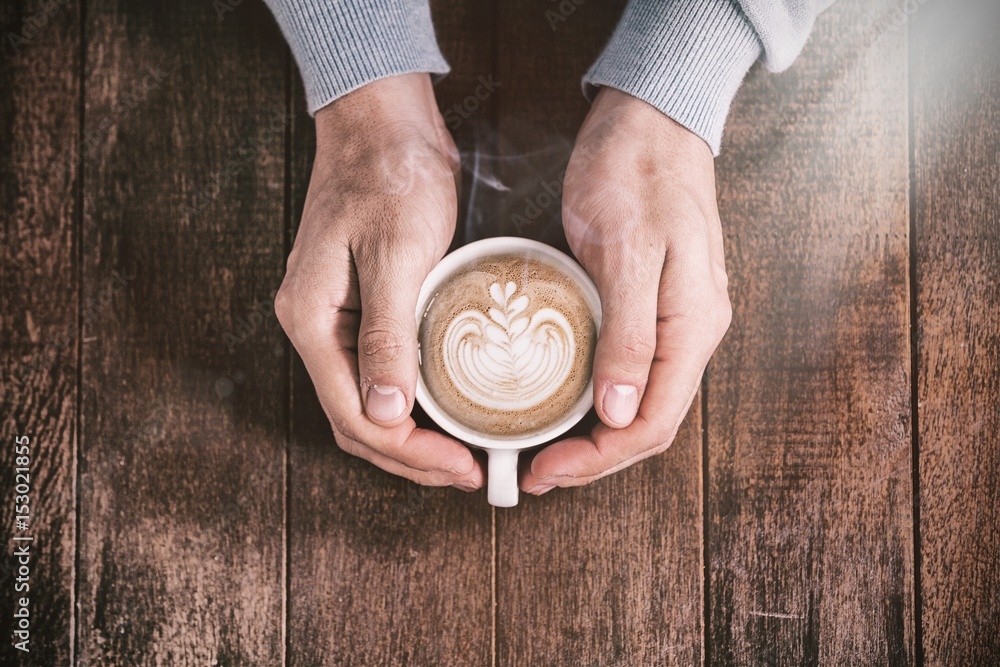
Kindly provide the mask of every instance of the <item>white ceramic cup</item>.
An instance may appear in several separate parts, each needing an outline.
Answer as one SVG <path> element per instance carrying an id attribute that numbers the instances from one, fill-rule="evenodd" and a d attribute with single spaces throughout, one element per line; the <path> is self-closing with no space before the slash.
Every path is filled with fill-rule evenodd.
<path id="1" fill-rule="evenodd" d="M 469 445 L 486 450 L 488 457 L 488 500 L 491 505 L 502 507 L 513 507 L 518 503 L 517 462 L 520 451 L 546 442 L 563 434 L 579 421 L 593 407 L 593 382 L 591 378 L 580 398 L 561 420 L 544 430 L 516 438 L 499 438 L 471 430 L 450 418 L 439 406 L 427 389 L 421 368 L 416 389 L 416 400 L 431 419 L 449 434 Z M 600 329 L 601 317 L 600 299 L 595 285 L 583 269 L 570 257 L 548 245 L 533 240 L 516 237 L 496 237 L 473 242 L 445 256 L 426 278 L 419 293 L 416 310 L 416 318 L 418 330 L 429 300 L 443 283 L 458 270 L 478 259 L 501 254 L 521 254 L 539 256 L 558 267 L 575 280 L 590 308 L 596 329 Z"/>

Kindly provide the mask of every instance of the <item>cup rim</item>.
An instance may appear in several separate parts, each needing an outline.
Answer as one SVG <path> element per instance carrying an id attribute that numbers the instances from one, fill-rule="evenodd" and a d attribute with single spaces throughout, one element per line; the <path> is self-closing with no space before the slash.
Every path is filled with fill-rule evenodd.
<path id="1" fill-rule="evenodd" d="M 427 299 L 454 270 L 471 261 L 490 255 L 522 251 L 536 252 L 553 261 L 576 280 L 590 309 L 597 329 L 601 326 L 602 313 L 599 295 L 591 278 L 573 258 L 550 245 L 531 239 L 507 236 L 482 239 L 465 245 L 446 255 L 430 272 L 421 287 L 417 300 L 415 318 L 418 331 L 421 323 Z M 422 371 L 418 368 L 416 400 L 428 416 L 446 432 L 467 444 L 486 449 L 526 449 L 560 436 L 581 420 L 593 406 L 593 377 L 590 378 L 580 398 L 564 418 L 545 430 L 525 437 L 509 438 L 492 437 L 469 429 L 449 417 L 429 393 L 424 382 Z"/>

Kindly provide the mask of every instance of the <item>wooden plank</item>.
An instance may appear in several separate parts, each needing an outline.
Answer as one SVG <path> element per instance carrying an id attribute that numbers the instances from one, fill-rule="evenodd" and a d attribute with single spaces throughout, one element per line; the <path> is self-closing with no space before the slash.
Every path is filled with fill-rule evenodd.
<path id="1" fill-rule="evenodd" d="M 790 71 L 776 76 L 756 68 L 737 99 L 717 169 L 735 320 L 713 363 L 708 392 L 708 485 L 709 635 L 711 664 L 912 664 L 914 660 L 909 354 L 907 306 L 907 95 L 905 31 L 889 31 L 884 17 L 894 6 L 889 0 L 873 3 L 842 1 L 820 17 L 805 51 Z"/>
<path id="2" fill-rule="evenodd" d="M 645 460 L 587 487 L 552 491 L 538 498 L 524 494 L 516 509 L 497 510 L 497 665 L 699 665 L 702 659 L 702 457 L 700 401 L 696 400 L 672 447 L 665 454 Z M 536 238 L 566 250 L 559 200 L 531 211 L 530 223 L 518 226 L 512 214 L 524 214 L 548 182 L 560 180 L 577 130 L 589 107 L 580 92 L 580 78 L 606 43 L 625 3 L 584 3 L 563 18 L 550 20 L 547 10 L 559 11 L 559 4 L 521 2 L 502 2 L 499 21 L 500 139 L 503 184 L 509 188 L 493 231 Z M 585 432 L 597 422 L 593 415 L 573 432 Z"/>
<path id="3" fill-rule="evenodd" d="M 926 665 L 1000 665 L 1000 461 L 1000 154 L 1000 54 L 995 43 L 1000 24 L 1000 4 L 986 0 L 966 0 L 958 3 L 923 5 L 911 21 L 916 276 L 917 376 L 921 558 L 922 641 Z"/>
<path id="4" fill-rule="evenodd" d="M 282 270 L 286 90 L 285 47 L 270 15 L 261 3 L 245 3 L 219 17 L 210 2 L 178 3 L 100 2 L 87 7 L 86 125 L 100 137 L 85 160 L 84 275 L 85 298 L 95 298 L 113 270 L 131 276 L 128 287 L 84 329 L 78 654 L 79 664 L 281 664 L 283 657 L 283 536 L 287 363 L 271 304 Z"/>
<path id="5" fill-rule="evenodd" d="M 41 2 L 17 2 L 0 6 L 0 34 L 3 38 L 0 66 L 0 123 L 0 211 L 0 444 L 0 545 L 0 626 L 4 631 L 0 660 L 3 665 L 69 665 L 72 655 L 74 554 L 76 538 L 74 492 L 78 340 L 78 266 L 75 255 L 78 240 L 77 165 L 72 155 L 79 139 L 80 21 L 78 5 L 52 7 L 46 13 Z M 15 610 L 21 598 L 28 599 L 28 653 L 14 647 Z M 30 548 L 27 577 L 12 553 L 24 544 Z M 19 530 L 15 524 L 16 507 L 29 506 L 27 530 Z M 28 503 L 18 496 L 18 483 L 28 482 Z M 18 458 L 17 443 L 28 443 L 28 460 Z M 28 480 L 16 478 L 17 467 L 27 467 Z M 28 536 L 32 541 L 13 541 Z"/>
<path id="6" fill-rule="evenodd" d="M 422 487 L 386 473 L 336 448 L 328 423 L 303 365 L 296 357 L 293 373 L 291 448 L 289 454 L 289 550 L 289 666 L 348 665 L 489 665 L 493 639 L 493 563 L 491 511 L 482 492 L 467 496 L 456 489 Z M 470 94 L 478 76 L 492 71 L 491 3 L 441 2 L 432 3 L 438 41 L 454 72 L 435 87 L 443 113 Z M 292 95 L 296 112 L 292 141 L 292 222 L 299 223 L 315 147 L 313 121 L 306 116 L 300 84 Z M 470 116 L 453 133 L 461 151 L 469 154 L 475 145 L 476 125 Z M 420 427 L 432 426 L 418 411 L 414 414 Z"/>
<path id="7" fill-rule="evenodd" d="M 452 69 L 448 76 L 437 83 L 435 89 L 440 111 L 460 151 L 462 164 L 458 221 L 451 250 L 479 238 L 485 229 L 489 229 L 496 218 L 496 209 L 502 203 L 500 194 L 493 185 L 499 169 L 496 124 L 500 98 L 498 92 L 508 84 L 497 76 L 496 17 L 499 3 L 495 0 L 478 2 L 474 8 L 459 0 L 433 0 L 431 4 L 440 46 Z"/>

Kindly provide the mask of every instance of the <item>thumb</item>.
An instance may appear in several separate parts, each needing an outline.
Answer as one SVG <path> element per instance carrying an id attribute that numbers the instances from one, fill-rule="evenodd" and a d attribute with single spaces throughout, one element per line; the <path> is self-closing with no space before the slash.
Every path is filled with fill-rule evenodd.
<path id="1" fill-rule="evenodd" d="M 426 273 L 414 268 L 415 262 L 405 257 L 388 257 L 380 253 L 372 253 L 366 262 L 358 257 L 358 277 L 361 302 L 361 315 L 358 339 L 358 361 L 361 396 L 365 411 L 370 420 L 382 426 L 393 426 L 402 422 L 409 414 L 412 408 L 418 369 L 416 324 L 414 312 L 420 286 Z"/>
<path id="2" fill-rule="evenodd" d="M 592 273 L 602 301 L 602 321 L 595 352 L 593 376 L 595 408 L 602 421 L 612 428 L 624 428 L 633 422 L 647 384 L 656 346 L 657 303 L 661 263 L 653 261 L 646 263 L 633 255 L 631 259 L 616 257 L 604 262 Z"/>

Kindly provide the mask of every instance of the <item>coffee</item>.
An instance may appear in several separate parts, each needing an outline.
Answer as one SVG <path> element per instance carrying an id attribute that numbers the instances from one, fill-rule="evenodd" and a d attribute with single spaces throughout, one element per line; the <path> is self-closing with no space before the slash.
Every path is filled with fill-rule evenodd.
<path id="1" fill-rule="evenodd" d="M 477 433 L 500 439 L 514 439 L 543 431 L 564 419 L 587 391 L 592 369 L 596 330 L 593 313 L 577 282 L 560 267 L 539 253 L 525 252 L 490 255 L 475 259 L 451 273 L 436 289 L 424 311 L 419 330 L 421 376 L 431 397 L 450 418 Z"/>

